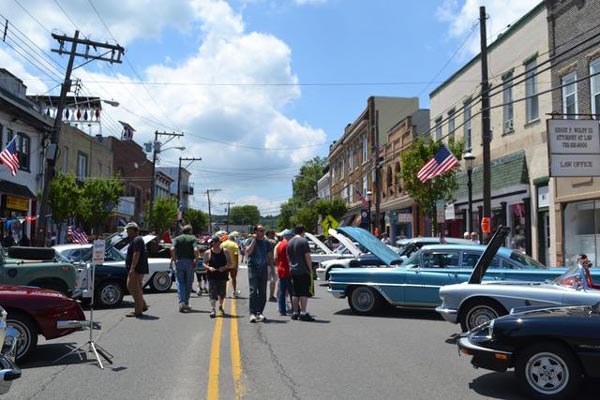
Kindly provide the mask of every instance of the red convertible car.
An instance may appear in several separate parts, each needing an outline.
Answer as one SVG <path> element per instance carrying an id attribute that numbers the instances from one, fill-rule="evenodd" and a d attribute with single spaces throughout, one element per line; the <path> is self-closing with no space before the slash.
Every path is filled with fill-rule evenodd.
<path id="1" fill-rule="evenodd" d="M 36 348 L 39 334 L 43 335 L 48 340 L 66 335 L 80 329 L 85 318 L 83 311 L 79 303 L 56 291 L 26 286 L 0 285 L 0 305 L 8 312 L 7 324 L 13 326 L 20 334 L 20 342 L 17 348 L 16 357 L 17 361 L 23 360 L 30 356 Z"/>

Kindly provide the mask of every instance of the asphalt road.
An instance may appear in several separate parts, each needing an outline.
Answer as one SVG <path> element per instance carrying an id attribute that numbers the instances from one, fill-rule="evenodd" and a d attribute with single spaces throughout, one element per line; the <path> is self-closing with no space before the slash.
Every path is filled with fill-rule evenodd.
<path id="1" fill-rule="evenodd" d="M 249 324 L 247 317 L 247 286 L 246 271 L 242 269 L 239 274 L 243 299 L 227 300 L 225 317 L 212 320 L 208 317 L 209 305 L 207 296 L 191 298 L 192 314 L 177 313 L 176 292 L 145 295 L 151 310 L 144 319 L 124 318 L 131 305 L 129 296 L 123 308 L 95 311 L 95 318 L 102 326 L 102 330 L 93 332 L 96 342 L 114 355 L 113 364 L 102 371 L 87 353 L 87 361 L 71 356 L 54 364 L 53 360 L 88 340 L 89 332 L 80 332 L 48 342 L 41 339 L 37 354 L 22 366 L 24 376 L 14 383 L 6 399 L 78 399 L 128 399 L 132 400 L 167 399 L 410 399 L 523 399 L 512 373 L 501 374 L 472 368 L 467 357 L 459 357 L 455 345 L 447 343 L 458 328 L 440 319 L 435 312 L 387 310 L 374 317 L 355 316 L 350 312 L 346 301 L 333 298 L 324 287 L 316 286 L 316 297 L 309 301 L 309 311 L 318 318 L 314 323 L 295 321 L 277 315 L 275 303 L 267 303 L 265 323 Z M 600 390 L 600 382 L 587 381 L 578 399 L 592 399 Z"/>

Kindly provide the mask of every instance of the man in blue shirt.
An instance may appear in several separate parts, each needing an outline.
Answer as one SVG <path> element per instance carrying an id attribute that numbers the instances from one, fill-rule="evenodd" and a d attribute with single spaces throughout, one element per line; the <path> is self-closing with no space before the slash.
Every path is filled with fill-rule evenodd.
<path id="1" fill-rule="evenodd" d="M 249 295 L 249 309 L 250 313 L 249 322 L 253 323 L 258 322 L 262 322 L 266 320 L 263 313 L 266 304 L 267 296 L 266 292 L 269 270 L 274 265 L 273 256 L 273 250 L 271 244 L 265 237 L 265 228 L 261 225 L 257 225 L 254 229 L 254 233 L 246 250 L 248 258 L 248 275 L 250 292 Z"/>

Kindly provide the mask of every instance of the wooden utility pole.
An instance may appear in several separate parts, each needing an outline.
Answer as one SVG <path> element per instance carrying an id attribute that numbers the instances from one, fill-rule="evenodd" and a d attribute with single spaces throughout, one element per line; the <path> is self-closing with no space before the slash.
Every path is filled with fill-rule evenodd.
<path id="1" fill-rule="evenodd" d="M 200 161 L 203 159 L 198 157 L 186 158 L 179 157 L 178 177 L 177 182 L 177 202 L 178 208 L 181 207 L 180 200 L 181 202 L 181 181 L 182 161 L 190 161 L 190 164 L 188 164 L 188 166 L 192 163 L 195 161 Z"/>
<path id="2" fill-rule="evenodd" d="M 208 203 L 209 227 L 209 235 L 212 235 L 212 223 L 211 206 L 210 193 L 213 192 L 218 192 L 222 190 L 220 189 L 207 189 L 206 192 Z"/>
<path id="3" fill-rule="evenodd" d="M 482 220 L 486 217 L 488 222 L 491 221 L 491 171 L 490 148 L 491 137 L 490 114 L 489 82 L 488 77 L 488 63 L 487 44 L 486 21 L 486 10 L 484 6 L 480 6 L 480 30 L 481 52 L 481 84 L 482 88 L 481 99 L 482 136 L 483 166 L 483 213 Z M 484 232 L 482 236 L 482 243 L 488 244 L 490 234 Z"/>
<path id="4" fill-rule="evenodd" d="M 225 205 L 227 205 L 227 220 L 226 229 L 228 233 L 229 231 L 229 224 L 230 212 L 230 208 L 232 204 L 236 204 L 233 202 L 223 202 L 220 204 Z"/>
<path id="5" fill-rule="evenodd" d="M 50 181 L 54 178 L 55 172 L 56 158 L 59 152 L 58 146 L 63 115 L 67 94 L 71 88 L 71 72 L 78 67 L 73 67 L 75 57 L 82 57 L 87 60 L 83 65 L 95 60 L 105 61 L 111 63 L 121 63 L 121 57 L 124 53 L 125 49 L 117 44 L 113 45 L 79 38 L 79 32 L 77 29 L 73 37 L 62 35 L 52 34 L 53 38 L 59 42 L 59 49 L 52 49 L 52 51 L 61 55 L 69 53 L 69 58 L 65 74 L 65 78 L 61 87 L 61 91 L 57 107 L 57 113 L 55 119 L 53 128 L 49 136 L 49 144 L 45 150 L 46 162 L 40 208 L 40 215 L 42 227 L 37 227 L 36 242 L 39 245 L 46 245 L 48 229 L 48 225 L 50 217 L 48 201 Z M 106 50 L 104 54 L 96 55 L 90 54 L 91 49 L 95 52 L 102 50 Z M 85 46 L 85 52 L 78 52 L 78 46 Z M 71 43 L 70 51 L 65 50 L 65 43 Z"/>

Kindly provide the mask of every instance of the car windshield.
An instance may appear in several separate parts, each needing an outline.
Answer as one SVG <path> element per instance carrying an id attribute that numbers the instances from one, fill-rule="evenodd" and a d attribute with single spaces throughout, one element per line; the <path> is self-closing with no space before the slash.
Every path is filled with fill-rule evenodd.
<path id="1" fill-rule="evenodd" d="M 416 267 L 420 265 L 420 252 L 416 251 L 418 252 L 415 252 L 407 259 L 401 264 L 401 266 L 410 268 L 412 267 Z"/>
<path id="2" fill-rule="evenodd" d="M 583 287 L 582 275 L 580 266 L 573 266 L 568 270 L 560 276 L 556 278 L 552 283 L 559 286 L 567 287 L 575 289 L 579 289 Z"/>
<path id="3" fill-rule="evenodd" d="M 530 269 L 528 268 L 535 269 L 547 269 L 547 267 L 543 264 L 525 254 L 519 252 L 513 251 L 510 255 L 510 259 L 515 261 L 521 265 L 525 268 Z"/>

